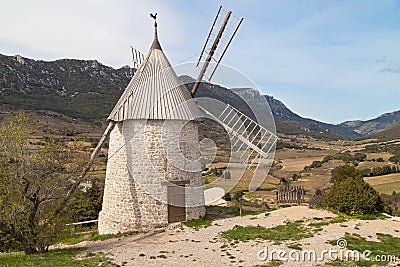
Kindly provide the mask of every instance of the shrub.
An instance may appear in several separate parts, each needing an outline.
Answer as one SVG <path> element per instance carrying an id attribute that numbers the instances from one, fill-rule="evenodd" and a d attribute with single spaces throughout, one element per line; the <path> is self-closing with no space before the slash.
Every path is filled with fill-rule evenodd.
<path id="1" fill-rule="evenodd" d="M 391 162 L 396 163 L 400 163 L 400 155 L 396 155 L 389 158 L 390 163 Z"/>
<path id="2" fill-rule="evenodd" d="M 243 197 L 244 193 L 243 191 L 237 191 L 239 192 L 235 192 L 233 198 L 234 200 L 238 201 Z"/>
<path id="3" fill-rule="evenodd" d="M 353 167 L 355 166 L 345 165 L 335 168 L 332 172 L 332 178 L 334 183 L 327 197 L 327 202 L 329 206 L 337 210 L 351 215 L 372 214 L 383 212 L 391 213 L 391 211 L 384 199 L 380 196 L 378 192 L 367 183 L 363 179 L 362 173 Z"/>
<path id="4" fill-rule="evenodd" d="M 310 200 L 309 201 L 309 206 L 312 207 L 326 207 L 327 205 L 327 203 L 326 196 L 319 194 L 320 195 L 316 195 L 312 196 Z"/>
<path id="5" fill-rule="evenodd" d="M 296 174 L 296 173 L 292 175 L 292 180 L 295 181 L 297 181 L 300 177 L 301 179 L 301 175 L 300 174 Z"/>
<path id="6" fill-rule="evenodd" d="M 355 160 L 361 162 L 362 162 L 367 158 L 366 154 L 358 152 L 356 153 L 355 153 L 353 157 L 354 159 Z"/>
<path id="7" fill-rule="evenodd" d="M 317 168 L 322 167 L 322 162 L 320 161 L 313 161 L 311 165 L 309 166 L 312 168 Z"/>
<path id="8" fill-rule="evenodd" d="M 231 201 L 232 199 L 232 198 L 229 192 L 225 193 L 225 195 L 221 198 L 224 199 L 226 201 Z"/>

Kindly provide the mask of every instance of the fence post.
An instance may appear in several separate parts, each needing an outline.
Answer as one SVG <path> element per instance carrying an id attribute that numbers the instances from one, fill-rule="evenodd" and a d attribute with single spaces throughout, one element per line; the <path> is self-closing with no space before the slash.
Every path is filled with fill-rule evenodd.
<path id="1" fill-rule="evenodd" d="M 242 216 L 242 197 L 240 197 L 239 202 L 239 214 L 241 218 Z"/>

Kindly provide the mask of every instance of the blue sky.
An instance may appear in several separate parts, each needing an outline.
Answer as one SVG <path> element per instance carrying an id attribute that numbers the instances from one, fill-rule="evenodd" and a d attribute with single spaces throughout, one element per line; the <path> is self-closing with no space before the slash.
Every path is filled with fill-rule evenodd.
<path id="1" fill-rule="evenodd" d="M 2 0 L 0 12 L 0 53 L 10 55 L 18 54 L 35 59 L 52 60 L 62 58 L 97 59 L 104 64 L 117 67 L 129 64 L 131 58 L 129 46 L 133 45 L 146 53 L 152 41 L 152 23 L 148 14 L 158 11 L 159 35 L 162 47 L 173 65 L 186 60 L 196 60 L 200 52 L 214 17 L 220 4 L 238 16 L 244 17 L 244 21 L 222 62 L 236 68 L 251 78 L 263 92 L 283 101 L 287 106 L 300 115 L 331 123 L 337 123 L 347 120 L 359 119 L 366 120 L 384 113 L 400 109 L 400 0 L 365 0 L 341 1 L 307 0 L 179 1 L 150 0 L 146 1 L 110 0 L 75 0 L 65 1 L 43 0 Z"/>

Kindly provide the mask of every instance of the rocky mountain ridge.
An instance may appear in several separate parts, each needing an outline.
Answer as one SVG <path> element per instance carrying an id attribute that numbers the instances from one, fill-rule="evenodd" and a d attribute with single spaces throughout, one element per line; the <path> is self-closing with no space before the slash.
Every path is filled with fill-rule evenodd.
<path id="1" fill-rule="evenodd" d="M 51 61 L 34 60 L 20 56 L 8 56 L 0 54 L 0 107 L 2 111 L 17 110 L 31 110 L 56 112 L 74 118 L 90 121 L 101 121 L 105 119 L 115 104 L 133 75 L 135 70 L 127 66 L 117 69 L 105 65 L 95 60 L 62 59 Z M 278 133 L 311 135 L 316 137 L 339 138 L 357 138 L 389 129 L 400 122 L 400 111 L 384 114 L 374 119 L 366 121 L 349 121 L 336 125 L 325 123 L 302 117 L 289 109 L 279 100 L 270 95 L 265 96 L 274 117 Z M 251 113 L 248 106 L 233 91 L 217 85 L 205 83 L 200 87 L 196 96 L 203 96 L 212 97 L 225 102 L 233 104 L 246 113 Z M 194 80 L 187 76 L 181 78 L 190 85 Z M 247 88 L 240 88 L 241 92 L 245 94 L 250 92 L 246 92 Z"/>

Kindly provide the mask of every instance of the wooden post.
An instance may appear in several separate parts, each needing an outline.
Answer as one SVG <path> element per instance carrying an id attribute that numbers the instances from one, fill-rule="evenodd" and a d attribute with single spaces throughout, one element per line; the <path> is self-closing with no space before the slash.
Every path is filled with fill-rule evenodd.
<path id="1" fill-rule="evenodd" d="M 242 197 L 240 197 L 239 202 L 239 214 L 241 218 L 242 216 Z"/>

